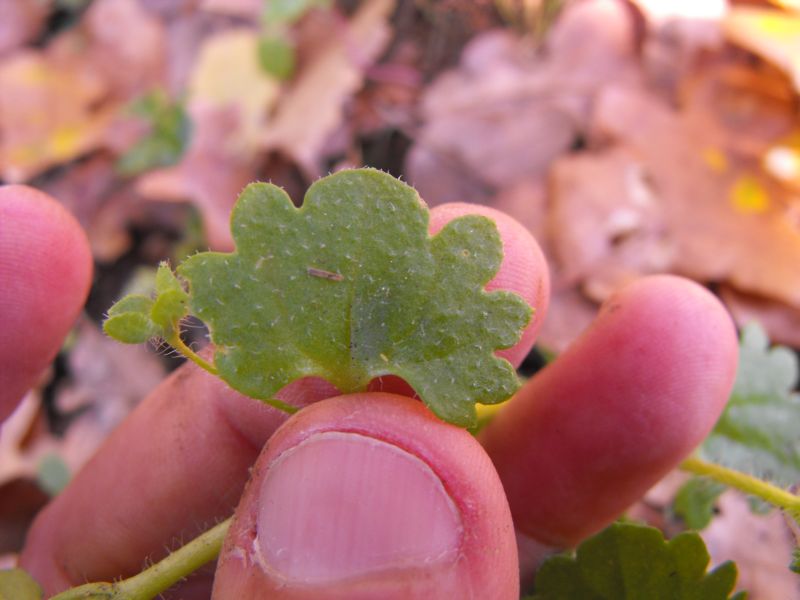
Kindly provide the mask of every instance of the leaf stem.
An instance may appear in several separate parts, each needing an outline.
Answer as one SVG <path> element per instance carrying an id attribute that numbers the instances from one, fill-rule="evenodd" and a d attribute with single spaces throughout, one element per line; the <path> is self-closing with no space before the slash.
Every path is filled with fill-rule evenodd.
<path id="1" fill-rule="evenodd" d="M 681 469 L 698 475 L 707 477 L 751 495 L 756 496 L 787 511 L 795 518 L 800 517 L 800 496 L 794 494 L 753 476 L 703 460 L 693 456 L 684 460 L 680 465 Z"/>
<path id="2" fill-rule="evenodd" d="M 290 415 L 297 413 L 301 408 L 288 404 L 278 399 L 273 397 L 262 401 L 267 404 Z"/>
<path id="3" fill-rule="evenodd" d="M 218 375 L 218 371 L 214 365 L 205 360 L 196 353 L 187 345 L 183 341 L 180 337 L 179 333 L 176 330 L 166 341 L 186 358 L 213 375 Z"/>
<path id="4" fill-rule="evenodd" d="M 205 564 L 213 560 L 218 556 L 232 519 L 229 518 L 196 538 L 149 568 L 130 578 L 114 583 L 90 583 L 73 588 L 52 597 L 51 600 L 76 600 L 90 598 L 94 600 L 150 600 L 158 595 Z"/>

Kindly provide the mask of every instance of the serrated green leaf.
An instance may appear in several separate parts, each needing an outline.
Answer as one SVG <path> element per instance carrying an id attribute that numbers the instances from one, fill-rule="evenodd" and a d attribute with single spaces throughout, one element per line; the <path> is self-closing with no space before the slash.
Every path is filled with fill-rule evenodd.
<path id="1" fill-rule="evenodd" d="M 131 112 L 147 120 L 150 126 L 150 131 L 140 139 L 120 157 L 115 166 L 118 173 L 124 176 L 133 176 L 157 167 L 164 167 L 176 164 L 182 156 L 187 146 L 191 131 L 191 122 L 183 104 L 171 102 L 164 92 L 154 91 L 141 98 L 131 106 Z"/>
<path id="2" fill-rule="evenodd" d="M 792 553 L 792 560 L 789 567 L 793 572 L 800 574 L 800 548 L 795 548 Z"/>
<path id="3" fill-rule="evenodd" d="M 16 568 L 14 569 L 0 570 L 0 600 L 41 600 L 43 594 L 43 590 L 35 580 L 23 569 Z"/>
<path id="4" fill-rule="evenodd" d="M 728 600 L 736 582 L 737 572 L 735 563 L 727 562 L 706 573 L 710 558 L 702 540 L 696 533 L 682 533 L 667 543 L 658 529 L 630 523 L 616 523 L 580 544 L 574 557 L 562 555 L 552 557 L 545 561 L 536 576 L 536 589 L 532 600 Z"/>
<path id="5" fill-rule="evenodd" d="M 701 448 L 701 454 L 705 459 L 761 478 L 781 486 L 787 486 L 800 482 L 800 430 L 797 425 L 800 421 L 800 397 L 792 392 L 798 380 L 798 361 L 793 352 L 787 348 L 778 346 L 770 349 L 767 336 L 757 324 L 750 324 L 743 329 L 740 342 L 739 369 L 731 398 L 721 418 Z"/>
<path id="6" fill-rule="evenodd" d="M 291 77 L 295 70 L 296 54 L 294 46 L 282 36 L 267 35 L 260 37 L 258 47 L 259 63 L 265 72 L 275 78 L 282 81 L 287 80 Z"/>
<path id="7" fill-rule="evenodd" d="M 494 223 L 484 217 L 468 216 L 454 220 L 434 237 L 428 235 L 428 209 L 413 189 L 383 172 L 364 169 L 340 172 L 320 180 L 310 187 L 302 207 L 297 209 L 283 190 L 268 184 L 251 184 L 241 195 L 232 213 L 232 230 L 237 250 L 229 254 L 207 252 L 192 256 L 177 269 L 190 286 L 192 312 L 208 325 L 216 350 L 214 361 L 220 376 L 234 388 L 251 397 L 267 399 L 293 380 L 308 376 L 322 376 L 346 393 L 361 390 L 376 376 L 394 374 L 406 380 L 437 415 L 450 422 L 466 426 L 475 423 L 475 403 L 493 404 L 509 398 L 520 385 L 513 367 L 493 353 L 516 343 L 532 311 L 520 296 L 504 291 L 486 292 L 483 288 L 496 272 L 502 259 L 502 245 Z"/>
<path id="8" fill-rule="evenodd" d="M 691 529 L 699 530 L 706 527 L 712 520 L 717 499 L 727 487 L 723 484 L 704 477 L 694 477 L 689 480 L 680 488 L 673 501 L 673 510 L 684 522 Z"/>

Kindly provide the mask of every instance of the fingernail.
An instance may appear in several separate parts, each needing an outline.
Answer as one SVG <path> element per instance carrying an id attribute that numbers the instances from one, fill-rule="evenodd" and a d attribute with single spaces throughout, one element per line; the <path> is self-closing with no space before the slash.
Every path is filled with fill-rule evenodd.
<path id="1" fill-rule="evenodd" d="M 425 462 L 395 445 L 357 433 L 326 432 L 315 434 L 283 453 L 272 463 L 261 486 L 258 518 L 258 543 L 265 567 L 288 582 L 323 584 L 356 578 L 386 570 L 420 567 L 456 561 L 461 540 L 462 526 L 459 512 L 439 478 Z"/>

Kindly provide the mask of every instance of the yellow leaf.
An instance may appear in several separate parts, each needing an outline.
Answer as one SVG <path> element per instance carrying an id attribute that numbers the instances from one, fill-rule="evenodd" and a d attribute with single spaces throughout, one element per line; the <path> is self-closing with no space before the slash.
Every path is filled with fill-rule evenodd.
<path id="1" fill-rule="evenodd" d="M 221 108 L 230 107 L 238 109 L 240 124 L 237 133 L 245 151 L 250 150 L 256 142 L 264 118 L 275 102 L 280 91 L 280 83 L 262 70 L 258 61 L 258 35 L 253 31 L 240 29 L 226 31 L 210 38 L 202 48 L 192 73 L 189 88 L 189 102 L 204 104 Z"/>
<path id="2" fill-rule="evenodd" d="M 713 147 L 708 147 L 703 150 L 701 155 L 704 162 L 711 170 L 718 173 L 722 173 L 726 171 L 728 167 L 728 162 L 727 157 L 724 152 L 717 148 Z"/>
<path id="3" fill-rule="evenodd" d="M 765 212 L 770 207 L 770 199 L 769 194 L 755 177 L 748 175 L 741 175 L 734 183 L 730 191 L 730 200 L 734 207 L 738 212 L 750 214 L 756 214 Z"/>
<path id="4" fill-rule="evenodd" d="M 729 12 L 723 23 L 724 32 L 731 41 L 750 50 L 784 70 L 792 79 L 795 89 L 800 90 L 800 16 L 776 10 L 747 7 L 736 7 Z"/>

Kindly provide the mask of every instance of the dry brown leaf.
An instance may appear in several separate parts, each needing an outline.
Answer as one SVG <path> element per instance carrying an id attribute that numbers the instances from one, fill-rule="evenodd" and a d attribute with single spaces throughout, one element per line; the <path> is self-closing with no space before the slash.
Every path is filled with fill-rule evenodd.
<path id="1" fill-rule="evenodd" d="M 800 598 L 800 578 L 787 568 L 793 547 L 792 536 L 780 511 L 774 511 L 768 516 L 752 515 L 746 498 L 734 491 L 728 491 L 721 496 L 718 503 L 719 513 L 701 534 L 715 565 L 727 560 L 736 561 L 739 577 L 736 588 L 748 591 L 750 600 L 768 600 Z"/>
<path id="2" fill-rule="evenodd" d="M 526 42 L 506 31 L 485 33 L 475 38 L 465 49 L 459 68 L 441 76 L 430 86 L 423 99 L 422 112 L 425 124 L 407 160 L 407 171 L 411 182 L 433 204 L 454 200 L 487 201 L 496 190 L 521 180 L 543 175 L 553 160 L 568 150 L 585 127 L 594 95 L 600 87 L 610 82 L 637 80 L 634 25 L 624 4 L 613 0 L 601 0 L 594 2 L 575 2 L 566 9 L 548 36 L 545 52 L 537 55 Z"/>
<path id="3" fill-rule="evenodd" d="M 391 31 L 388 22 L 395 5 L 394 0 L 369 0 L 362 3 L 360 8 L 348 21 L 328 30 L 311 56 L 306 56 L 293 83 L 282 98 L 272 118 L 268 120 L 263 129 L 262 145 L 265 150 L 278 150 L 293 158 L 310 178 L 323 174 L 321 155 L 329 136 L 341 125 L 346 104 L 363 84 L 364 72 L 377 59 L 388 43 Z"/>
<path id="4" fill-rule="evenodd" d="M 0 55 L 5 53 L 31 40 L 41 31 L 50 9 L 48 0 L 36 1 L 0 0 Z"/>
<path id="5" fill-rule="evenodd" d="M 587 298 L 574 288 L 559 288 L 554 286 L 552 290 L 546 317 L 537 338 L 537 343 L 549 351 L 560 353 L 566 350 L 573 341 L 589 326 L 596 316 L 598 311 L 598 305 Z"/>
<path id="6" fill-rule="evenodd" d="M 663 272 L 671 266 L 675 252 L 674 242 L 668 237 L 663 214 L 663 203 L 650 182 L 646 168 L 634 153 L 622 146 L 596 153 L 583 153 L 559 159 L 550 172 L 551 206 L 549 216 L 550 236 L 554 260 L 558 264 L 563 281 L 573 284 L 580 283 L 588 296 L 598 301 L 604 300 L 617 288 L 642 275 Z"/>
<path id="7" fill-rule="evenodd" d="M 774 10 L 751 7 L 734 7 L 723 21 L 723 26 L 726 36 L 735 43 L 750 50 L 783 69 L 792 78 L 796 90 L 800 91 L 800 15 Z"/>
<path id="8" fill-rule="evenodd" d="M 718 143 L 710 131 L 697 128 L 660 102 L 658 98 L 641 91 L 611 87 L 603 93 L 598 102 L 595 127 L 599 137 L 616 140 L 634 152 L 640 161 L 660 202 L 666 233 L 676 252 L 671 269 L 702 281 L 727 281 L 740 290 L 800 306 L 800 235 L 795 223 L 791 220 L 785 191 L 772 185 L 756 171 L 736 170 L 709 162 L 707 151 Z M 743 176 L 752 177 L 767 195 L 768 204 L 756 210 L 737 202 L 737 188 Z"/>
<path id="9" fill-rule="evenodd" d="M 210 248 L 217 250 L 233 250 L 233 242 L 230 232 L 229 217 L 232 207 L 243 188 L 256 177 L 255 156 L 242 150 L 240 145 L 230 137 L 241 129 L 240 115 L 235 107 L 220 108 L 195 104 L 188 109 L 193 126 L 190 144 L 179 164 L 173 167 L 152 171 L 140 177 L 137 183 L 137 190 L 144 198 L 160 201 L 192 201 L 201 212 Z"/>
<path id="10" fill-rule="evenodd" d="M 796 348 L 800 348 L 800 308 L 790 306 L 786 304 L 761 297 L 744 294 L 729 286 L 721 286 L 719 291 L 722 299 L 732 314 L 737 324 L 741 326 L 754 321 L 759 323 L 766 331 L 770 340 L 775 343 L 787 345 Z"/>
<path id="11" fill-rule="evenodd" d="M 108 91 L 104 81 L 84 65 L 72 60 L 64 60 L 36 50 L 25 50 L 17 53 L 0 62 L 0 132 L 0 177 L 9 182 L 22 182 L 53 165 L 72 159 L 101 146 L 103 133 L 113 113 L 104 106 L 97 109 L 97 103 L 102 101 Z"/>
<path id="12" fill-rule="evenodd" d="M 166 41 L 164 28 L 160 20 L 152 16 L 142 8 L 137 0 L 94 0 L 82 20 L 88 43 L 86 58 L 108 84 L 112 92 L 125 100 L 165 84 L 165 59 Z"/>
<path id="13" fill-rule="evenodd" d="M 241 152 L 254 152 L 265 117 L 277 99 L 280 89 L 280 83 L 261 68 L 258 59 L 258 33 L 249 29 L 232 29 L 213 35 L 204 42 L 191 76 L 188 89 L 190 107 L 196 105 L 238 112 L 238 125 L 228 138 L 226 144 L 240 146 L 231 150 Z"/>
<path id="14" fill-rule="evenodd" d="M 93 256 L 101 262 L 112 262 L 128 249 L 130 244 L 130 236 L 127 229 L 132 217 L 141 210 L 125 191 L 127 187 L 120 188 L 113 169 L 114 159 L 105 153 L 101 153 L 76 165 L 50 180 L 43 186 L 44 190 L 62 203 L 78 220 L 89 238 Z"/>

